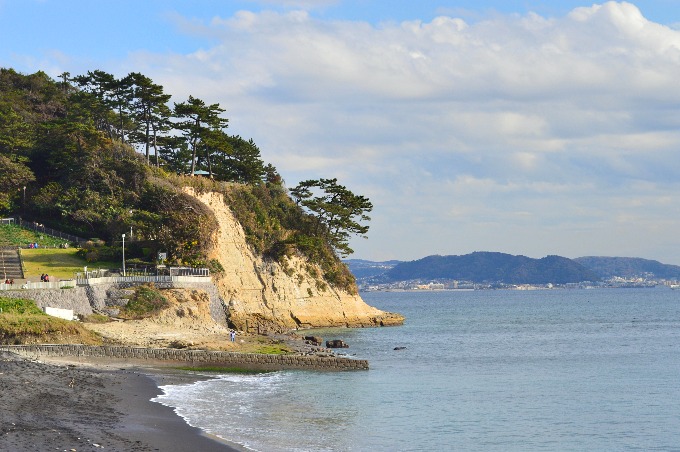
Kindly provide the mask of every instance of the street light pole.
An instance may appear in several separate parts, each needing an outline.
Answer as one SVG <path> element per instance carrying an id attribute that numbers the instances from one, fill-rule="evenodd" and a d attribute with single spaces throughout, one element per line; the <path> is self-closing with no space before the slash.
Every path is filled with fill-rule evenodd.
<path id="1" fill-rule="evenodd" d="M 122 253 L 123 276 L 126 276 L 125 265 L 125 234 L 122 234 Z"/>

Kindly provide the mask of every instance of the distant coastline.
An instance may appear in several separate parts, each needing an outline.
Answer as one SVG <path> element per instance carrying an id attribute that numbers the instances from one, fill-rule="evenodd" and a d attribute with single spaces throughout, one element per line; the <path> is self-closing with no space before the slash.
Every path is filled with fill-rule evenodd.
<path id="1" fill-rule="evenodd" d="M 639 258 L 590 256 L 572 259 L 558 256 L 549 256 L 539 259 L 493 252 L 477 252 L 461 256 L 430 256 L 414 261 L 405 262 L 396 260 L 381 262 L 356 259 L 350 259 L 345 261 L 357 281 L 360 291 L 389 290 L 459 290 L 463 289 L 484 290 L 489 289 L 534 290 L 562 288 L 572 289 L 601 287 L 610 288 L 643 288 L 661 286 L 680 286 L 680 266 L 664 264 L 657 261 Z"/>

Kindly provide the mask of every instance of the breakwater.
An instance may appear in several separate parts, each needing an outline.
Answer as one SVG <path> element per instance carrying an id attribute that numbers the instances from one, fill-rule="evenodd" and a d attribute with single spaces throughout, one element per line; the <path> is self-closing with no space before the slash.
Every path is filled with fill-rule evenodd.
<path id="1" fill-rule="evenodd" d="M 369 366 L 368 361 L 334 356 L 296 355 L 278 355 L 216 351 L 172 349 L 162 349 L 116 346 L 91 346 L 67 344 L 57 344 L 53 345 L 1 345 L 0 350 L 16 353 L 25 357 L 37 359 L 41 357 L 66 358 L 77 360 L 111 363 L 123 363 L 154 367 L 236 367 L 251 370 L 273 371 L 278 370 L 317 370 L 328 371 L 367 370 Z"/>

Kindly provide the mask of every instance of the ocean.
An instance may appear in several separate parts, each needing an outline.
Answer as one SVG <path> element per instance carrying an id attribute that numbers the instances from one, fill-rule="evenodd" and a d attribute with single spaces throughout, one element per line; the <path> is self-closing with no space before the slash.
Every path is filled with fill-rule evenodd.
<path id="1" fill-rule="evenodd" d="M 253 451 L 485 451 L 680 450 L 680 289 L 622 289 L 507 291 L 377 292 L 361 293 L 366 302 L 381 309 L 406 315 L 404 327 L 318 330 L 313 333 L 328 339 L 342 339 L 350 345 L 347 355 L 370 360 L 369 371 L 332 373 L 303 371 L 286 371 L 255 375 L 221 375 L 212 380 L 162 387 L 164 394 L 153 400 L 173 407 L 188 423 Z"/>

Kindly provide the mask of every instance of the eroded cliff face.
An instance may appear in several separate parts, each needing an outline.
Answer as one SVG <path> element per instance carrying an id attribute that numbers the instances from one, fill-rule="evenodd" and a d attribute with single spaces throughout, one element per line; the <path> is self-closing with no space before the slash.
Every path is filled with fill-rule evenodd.
<path id="1" fill-rule="evenodd" d="M 194 196 L 211 209 L 217 218 L 219 226 L 213 237 L 213 247 L 209 254 L 210 259 L 217 259 L 225 269 L 223 275 L 213 275 L 214 281 L 222 298 L 228 306 L 230 323 L 240 330 L 256 333 L 279 332 L 300 328 L 339 326 L 358 327 L 399 325 L 403 323 L 404 317 L 398 314 L 384 312 L 368 305 L 358 296 L 334 289 L 310 274 L 308 262 L 297 257 L 288 260 L 285 269 L 276 262 L 266 261 L 254 255 L 246 242 L 245 233 L 226 204 L 221 194 L 212 192 L 198 195 L 188 188 L 188 193 Z"/>

